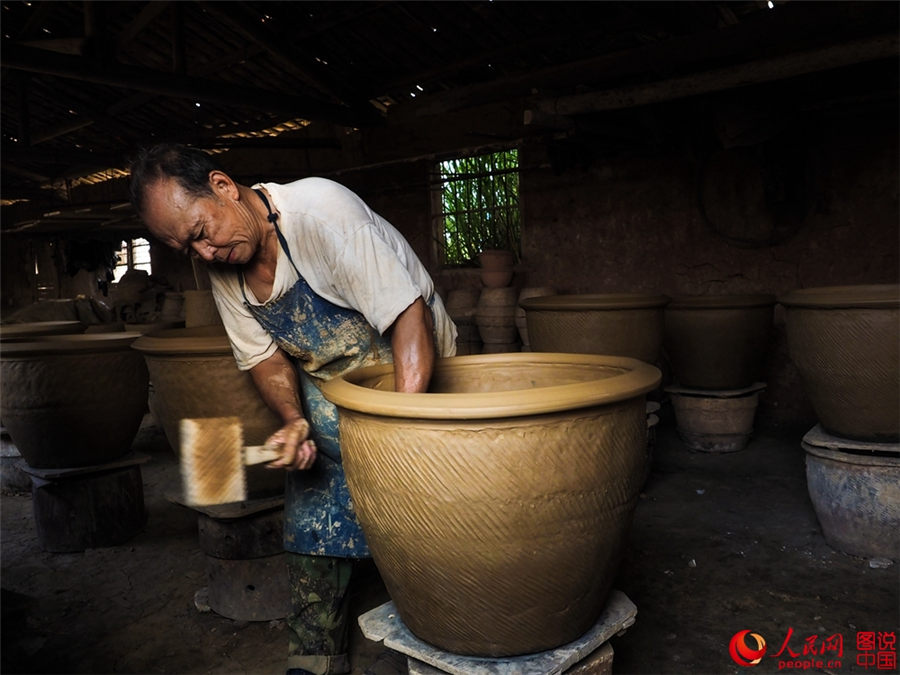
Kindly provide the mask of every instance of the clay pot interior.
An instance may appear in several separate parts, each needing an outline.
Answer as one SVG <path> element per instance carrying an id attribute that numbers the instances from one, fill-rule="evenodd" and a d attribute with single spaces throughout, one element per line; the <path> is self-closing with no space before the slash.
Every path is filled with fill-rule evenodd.
<path id="1" fill-rule="evenodd" d="M 4 344 L 0 356 L 0 382 L 2 401 L 0 416 L 26 462 L 34 468 L 69 468 L 89 466 L 112 461 L 128 453 L 146 409 L 148 381 L 147 371 L 142 358 L 130 348 L 139 334 L 134 332 L 114 332 L 44 336 Z"/>
<path id="2" fill-rule="evenodd" d="M 778 300 L 784 306 L 789 353 L 800 374 L 820 424 L 830 433 L 843 438 L 877 441 L 897 441 L 900 437 L 900 332 L 900 284 L 808 288 L 792 291 Z"/>
<path id="3" fill-rule="evenodd" d="M 519 303 L 525 311 L 530 347 L 535 352 L 559 352 L 619 355 L 639 359 L 649 363 L 657 362 L 663 338 L 664 308 L 669 301 L 668 296 L 635 293 L 606 294 L 560 295 L 528 298 Z"/>
<path id="4" fill-rule="evenodd" d="M 429 394 L 394 393 L 392 366 L 365 368 L 324 383 L 324 395 L 339 406 L 342 453 L 350 493 L 375 561 L 404 622 L 419 638 L 452 653 L 485 656 L 507 656 L 551 649 L 581 636 L 598 618 L 612 583 L 647 466 L 647 431 L 645 394 L 660 382 L 658 369 L 633 359 L 595 355 L 516 353 L 453 357 L 438 361 Z"/>

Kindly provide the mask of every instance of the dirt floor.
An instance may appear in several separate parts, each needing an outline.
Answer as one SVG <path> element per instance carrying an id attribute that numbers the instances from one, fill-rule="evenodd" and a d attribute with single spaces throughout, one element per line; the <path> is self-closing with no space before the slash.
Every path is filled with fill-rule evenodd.
<path id="1" fill-rule="evenodd" d="M 615 639 L 613 673 L 700 673 L 777 672 L 791 651 L 812 664 L 812 673 L 897 672 L 857 665 L 857 635 L 861 632 L 895 633 L 900 629 L 900 576 L 897 565 L 859 559 L 834 550 L 825 543 L 807 494 L 800 434 L 758 433 L 743 452 L 720 455 L 689 452 L 679 440 L 665 406 L 657 433 L 652 470 L 637 508 L 629 548 L 616 584 L 639 608 L 635 625 Z M 48 553 L 41 549 L 34 527 L 31 498 L 27 491 L 2 496 L 2 673 L 192 673 L 283 674 L 287 632 L 283 621 L 239 622 L 197 608 L 194 595 L 207 584 L 204 555 L 198 547 L 197 514 L 164 498 L 179 481 L 174 456 L 156 426 L 145 424 L 133 448 L 152 457 L 142 468 L 148 521 L 145 528 L 124 545 L 72 553 Z M 769 651 L 758 667 L 739 667 L 729 656 L 729 640 L 742 629 L 763 635 Z M 363 673 L 383 652 L 382 646 L 364 639 L 357 629 L 353 636 L 353 673 Z M 373 567 L 368 570 L 369 584 L 354 600 L 357 614 L 389 599 Z M 401 670 L 382 660 L 378 673 Z M 809 648 L 819 652 L 826 643 L 832 648 L 822 655 L 810 656 Z"/>

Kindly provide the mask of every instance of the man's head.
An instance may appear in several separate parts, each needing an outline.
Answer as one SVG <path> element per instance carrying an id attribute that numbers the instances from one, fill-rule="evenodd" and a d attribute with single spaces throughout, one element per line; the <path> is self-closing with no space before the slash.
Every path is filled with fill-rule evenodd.
<path id="1" fill-rule="evenodd" d="M 174 249 L 199 256 L 207 262 L 244 264 L 255 255 L 261 240 L 260 222 L 265 222 L 241 194 L 242 187 L 235 183 L 208 154 L 180 145 L 159 145 L 143 151 L 132 164 L 131 195 L 134 208 L 155 238 Z"/>
<path id="2" fill-rule="evenodd" d="M 160 144 L 149 148 L 143 149 L 131 164 L 130 171 L 131 175 L 130 192 L 132 205 L 139 216 L 143 217 L 147 188 L 158 181 L 169 178 L 174 179 L 186 193 L 198 197 L 213 197 L 213 191 L 210 182 L 210 174 L 214 171 L 222 171 L 222 168 L 213 157 L 202 151 L 179 144 Z"/>

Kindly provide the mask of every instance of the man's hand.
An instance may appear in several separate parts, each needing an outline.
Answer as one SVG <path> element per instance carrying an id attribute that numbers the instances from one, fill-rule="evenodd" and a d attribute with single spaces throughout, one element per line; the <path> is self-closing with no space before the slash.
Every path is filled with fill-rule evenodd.
<path id="1" fill-rule="evenodd" d="M 283 468 L 289 471 L 310 468 L 316 460 L 317 452 L 315 444 L 308 436 L 310 426 L 303 416 L 300 402 L 298 377 L 295 368 L 285 353 L 278 349 L 269 358 L 253 367 L 250 372 L 257 389 L 268 406 L 282 418 L 284 425 L 267 440 L 266 445 L 282 449 L 282 457 L 268 464 L 268 468 Z"/>
<path id="2" fill-rule="evenodd" d="M 289 471 L 308 469 L 314 464 L 317 454 L 316 446 L 313 440 L 308 438 L 309 424 L 304 418 L 298 418 L 288 423 L 276 432 L 267 441 L 265 445 L 281 449 L 282 457 L 267 464 L 267 468 L 283 468 Z"/>

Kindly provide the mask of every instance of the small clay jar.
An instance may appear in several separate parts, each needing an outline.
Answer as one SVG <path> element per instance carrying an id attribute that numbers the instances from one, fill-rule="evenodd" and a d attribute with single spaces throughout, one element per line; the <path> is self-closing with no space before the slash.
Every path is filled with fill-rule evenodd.
<path id="1" fill-rule="evenodd" d="M 514 275 L 515 255 L 511 250 L 499 249 L 487 249 L 478 254 L 481 270 L 481 280 L 486 288 L 501 288 L 509 285 Z"/>

